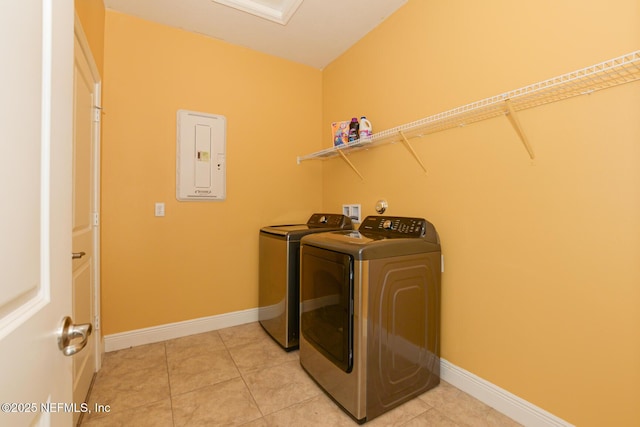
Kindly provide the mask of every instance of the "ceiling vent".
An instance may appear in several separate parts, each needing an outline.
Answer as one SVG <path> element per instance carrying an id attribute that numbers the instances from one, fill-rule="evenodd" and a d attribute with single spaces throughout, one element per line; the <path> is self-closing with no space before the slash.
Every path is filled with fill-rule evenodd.
<path id="1" fill-rule="evenodd" d="M 213 2 L 228 6 L 247 13 L 276 22 L 282 25 L 286 25 L 289 20 L 304 0 L 212 0 Z"/>

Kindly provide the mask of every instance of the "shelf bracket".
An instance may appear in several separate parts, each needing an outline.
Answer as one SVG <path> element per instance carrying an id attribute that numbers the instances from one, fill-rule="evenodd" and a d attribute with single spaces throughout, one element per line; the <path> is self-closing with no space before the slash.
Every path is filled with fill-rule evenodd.
<path id="1" fill-rule="evenodd" d="M 515 111 L 513 108 L 509 99 L 506 99 L 505 102 L 506 108 L 505 115 L 509 120 L 514 129 L 521 140 L 529 155 L 532 160 L 536 157 L 531 146 L 520 124 Z"/>
<path id="2" fill-rule="evenodd" d="M 362 180 L 364 180 L 363 176 L 361 175 L 357 169 L 342 151 L 342 149 L 338 149 L 336 150 L 343 159 Z"/>
<path id="3" fill-rule="evenodd" d="M 408 149 L 415 159 L 419 164 L 425 173 L 427 173 L 427 170 L 422 161 L 411 145 L 406 137 L 402 131 L 398 131 L 401 136 L 403 140 L 404 146 Z"/>

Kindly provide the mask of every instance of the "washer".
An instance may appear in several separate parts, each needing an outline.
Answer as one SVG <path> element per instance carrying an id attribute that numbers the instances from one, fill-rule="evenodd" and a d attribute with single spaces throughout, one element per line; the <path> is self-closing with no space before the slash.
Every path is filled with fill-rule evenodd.
<path id="1" fill-rule="evenodd" d="M 335 401 L 359 423 L 364 423 L 438 385 L 440 381 L 440 317 L 441 249 L 438 235 L 432 223 L 420 218 L 368 216 L 357 231 L 328 232 L 304 236 L 301 241 L 301 279 L 300 361 L 303 368 L 324 390 Z"/>
<path id="2" fill-rule="evenodd" d="M 299 325 L 299 259 L 300 239 L 305 235 L 333 230 L 353 230 L 351 219 L 345 215 L 316 213 L 311 216 L 306 224 L 282 225 L 264 227 L 260 230 L 259 243 L 259 322 L 268 334 L 286 350 L 293 350 L 298 348 Z"/>

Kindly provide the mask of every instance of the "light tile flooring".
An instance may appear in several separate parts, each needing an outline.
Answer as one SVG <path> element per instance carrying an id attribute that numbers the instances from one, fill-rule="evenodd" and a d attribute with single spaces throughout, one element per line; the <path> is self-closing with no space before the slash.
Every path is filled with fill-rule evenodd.
<path id="1" fill-rule="evenodd" d="M 266 334 L 257 322 L 225 329 L 107 353 L 89 397 L 89 407 L 93 409 L 95 404 L 109 405 L 110 413 L 87 413 L 82 422 L 81 426 L 246 426 L 253 427 L 276 426 L 357 426 L 357 424 L 330 400 L 300 367 L 297 351 L 286 353 Z M 439 386 L 393 410 L 365 424 L 365 426 L 518 426 L 515 422 L 445 382 L 441 382 Z"/>

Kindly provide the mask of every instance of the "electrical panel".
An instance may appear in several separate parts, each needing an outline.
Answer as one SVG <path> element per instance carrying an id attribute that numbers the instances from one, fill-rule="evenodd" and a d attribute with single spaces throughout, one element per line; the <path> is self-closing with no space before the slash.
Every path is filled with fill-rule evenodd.
<path id="1" fill-rule="evenodd" d="M 226 199 L 226 116 L 183 110 L 178 110 L 177 115 L 176 190 L 176 196 L 179 201 L 219 201 Z"/>

